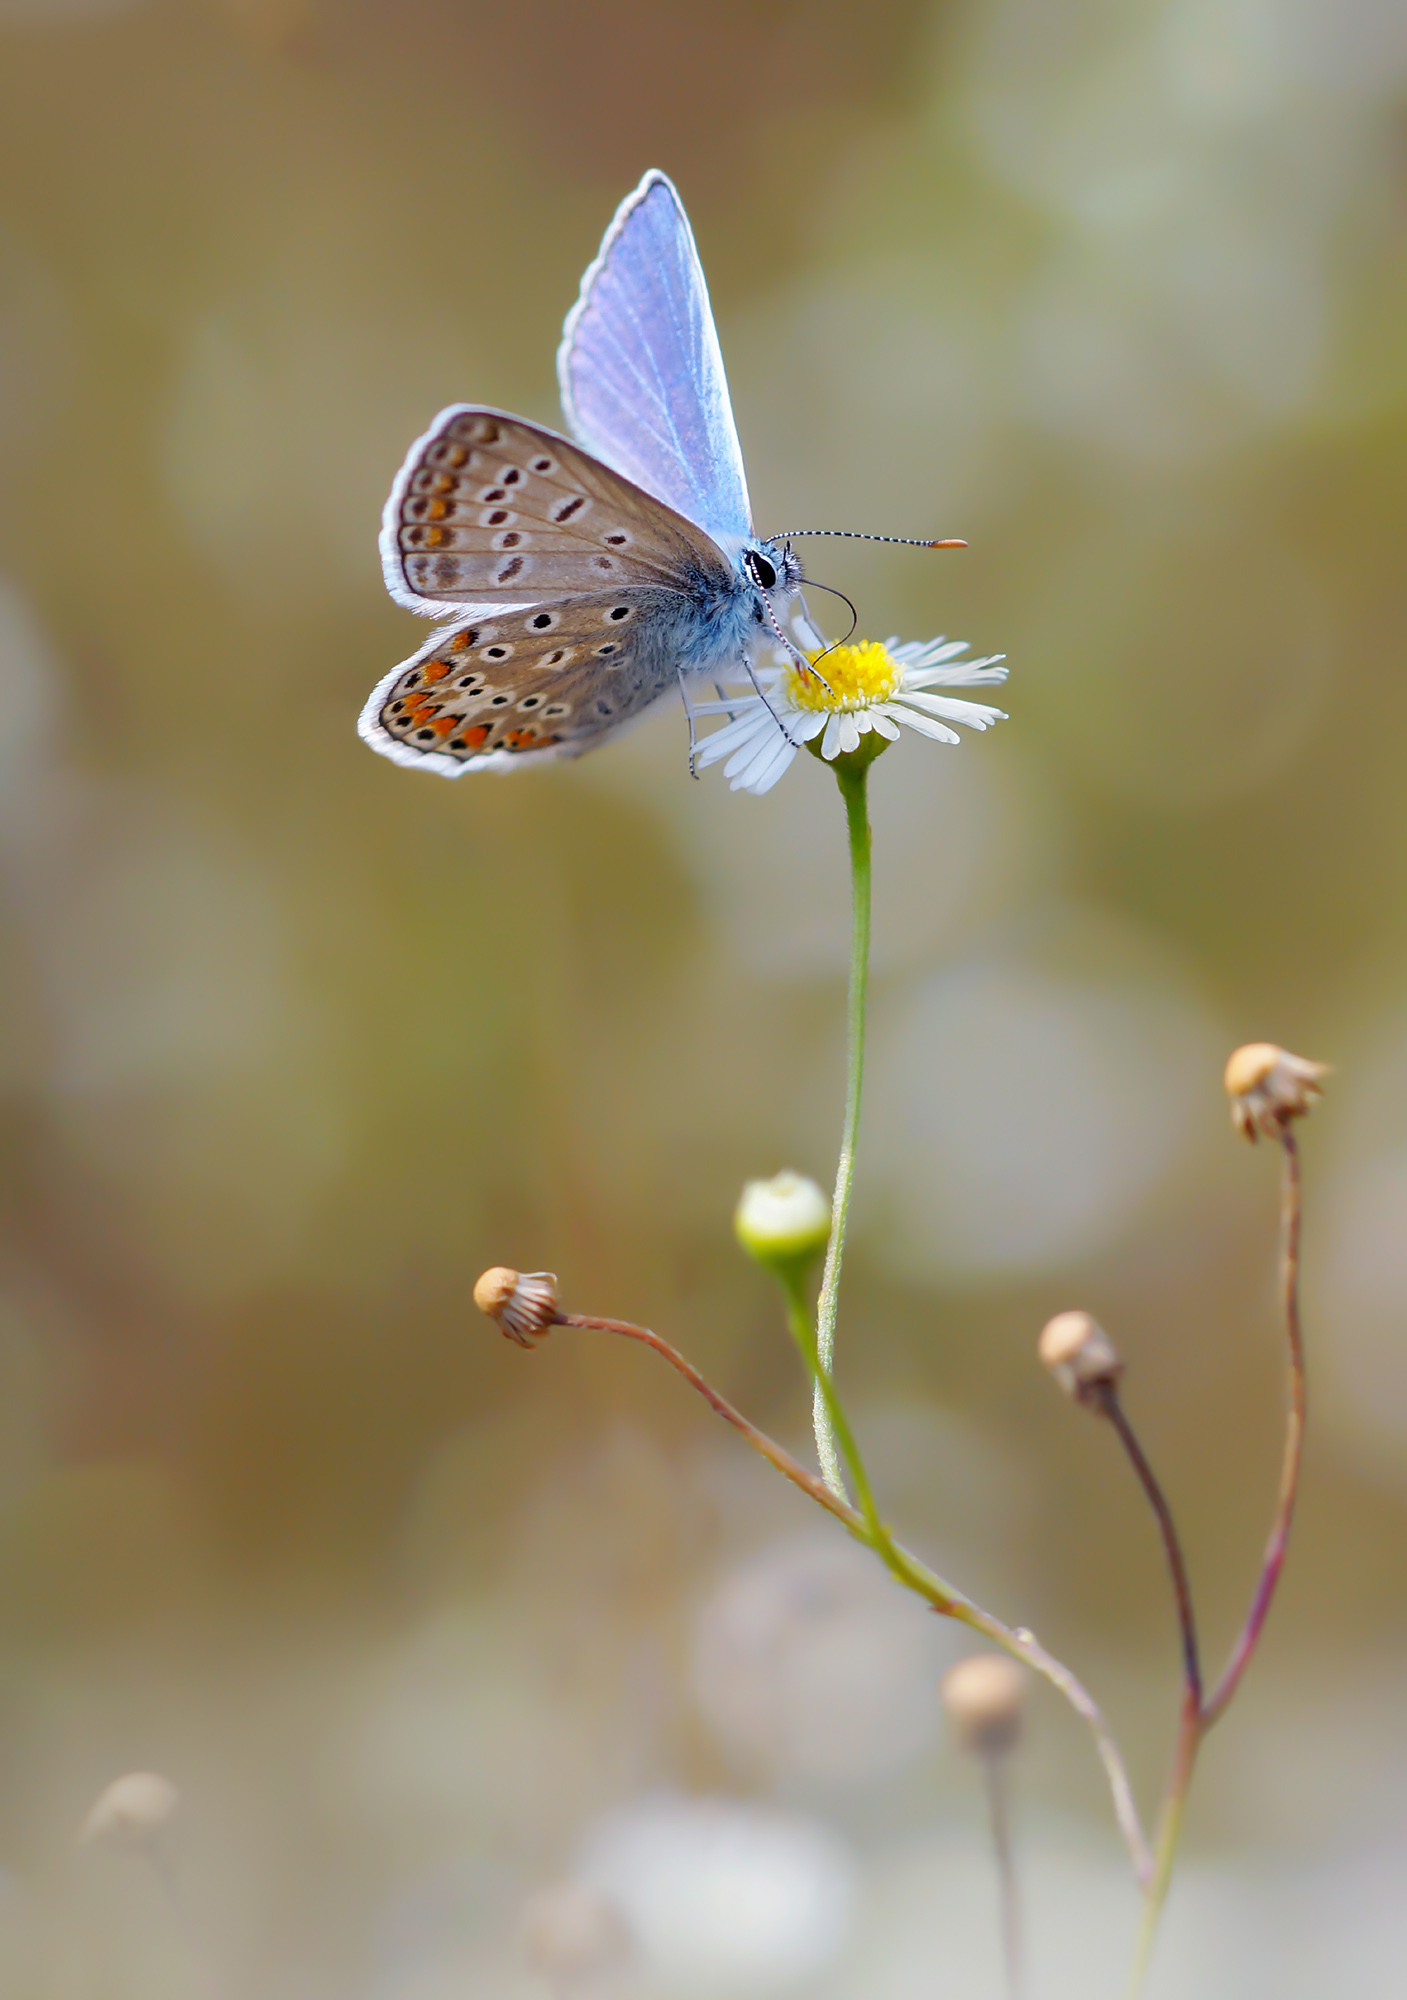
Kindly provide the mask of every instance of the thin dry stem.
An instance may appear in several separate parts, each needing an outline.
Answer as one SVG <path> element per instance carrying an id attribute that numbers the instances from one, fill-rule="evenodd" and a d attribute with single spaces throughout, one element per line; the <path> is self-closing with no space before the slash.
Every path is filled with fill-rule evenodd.
<path id="1" fill-rule="evenodd" d="M 728 1424 L 732 1425 L 772 1466 L 841 1522 L 854 1537 L 874 1549 L 900 1582 L 926 1600 L 937 1613 L 959 1620 L 1021 1660 L 1053 1685 L 1088 1725 L 1108 1779 L 1116 1820 L 1130 1852 L 1138 1882 L 1146 1887 L 1152 1876 L 1152 1857 L 1144 1835 L 1121 1751 L 1097 1703 L 1069 1669 L 1047 1652 L 1027 1628 L 1010 1628 L 935 1574 L 892 1537 L 877 1517 L 873 1527 L 863 1514 L 835 1496 L 822 1479 L 805 1468 L 714 1389 L 691 1363 L 652 1330 L 617 1319 L 572 1314 L 560 1316 L 555 1323 L 573 1328 L 611 1332 L 646 1345 L 672 1365 Z"/>
<path id="2" fill-rule="evenodd" d="M 1112 1383 L 1099 1386 L 1097 1407 L 1112 1425 L 1131 1463 L 1156 1518 L 1173 1589 L 1182 1648 L 1184 1687 L 1194 1713 L 1202 1711 L 1202 1681 L 1195 1618 L 1188 1571 L 1171 1509 L 1136 1434 L 1120 1402 L 1117 1385 Z"/>
<path id="3" fill-rule="evenodd" d="M 999 1887 L 1004 1966 L 1009 2000 L 1020 2000 L 1024 1989 L 1019 1893 L 1014 1861 L 1006 1780 L 1006 1760 L 1002 1754 L 993 1754 L 982 1758 L 991 1833 Z"/>
<path id="4" fill-rule="evenodd" d="M 1233 1697 L 1255 1651 L 1278 1584 L 1285 1557 L 1299 1483 L 1307 1407 L 1307 1383 L 1299 1301 L 1299 1283 L 1302 1194 L 1299 1150 L 1288 1122 L 1281 1127 L 1282 1165 L 1281 1223 L 1281 1286 L 1289 1362 L 1287 1418 L 1277 1506 L 1259 1577 L 1243 1628 L 1232 1650 L 1227 1667 L 1203 1709 L 1204 1727 L 1209 1728 L 1220 1718 Z"/>

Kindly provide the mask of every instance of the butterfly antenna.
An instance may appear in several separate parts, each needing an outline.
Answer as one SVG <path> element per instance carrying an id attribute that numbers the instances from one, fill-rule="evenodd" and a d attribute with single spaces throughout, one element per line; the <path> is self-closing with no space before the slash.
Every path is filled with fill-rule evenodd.
<path id="1" fill-rule="evenodd" d="M 811 536 L 868 540 L 872 542 L 934 549 L 947 548 L 964 548 L 970 545 L 965 540 L 957 539 L 926 540 L 922 539 L 870 534 L 857 531 L 807 529 L 779 531 L 769 539 L 776 540 L 788 540 Z"/>
<path id="2" fill-rule="evenodd" d="M 817 656 L 817 660 L 823 659 L 839 646 L 846 644 L 853 635 L 858 625 L 858 613 L 853 603 L 844 592 L 808 577 L 805 584 L 806 589 L 816 588 L 838 597 L 846 603 L 851 615 L 851 622 L 847 632 L 840 641 L 833 642 L 822 650 Z M 811 662 L 810 671 L 815 672 L 816 662 Z"/>

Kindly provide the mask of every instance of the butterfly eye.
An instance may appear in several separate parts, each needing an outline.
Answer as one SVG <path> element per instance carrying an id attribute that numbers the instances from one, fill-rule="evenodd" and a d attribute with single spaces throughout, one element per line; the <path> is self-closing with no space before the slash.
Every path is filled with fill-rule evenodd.
<path id="1" fill-rule="evenodd" d="M 777 573 L 773 564 L 756 551 L 749 551 L 746 559 L 749 573 L 754 583 L 763 590 L 771 590 L 777 583 Z"/>

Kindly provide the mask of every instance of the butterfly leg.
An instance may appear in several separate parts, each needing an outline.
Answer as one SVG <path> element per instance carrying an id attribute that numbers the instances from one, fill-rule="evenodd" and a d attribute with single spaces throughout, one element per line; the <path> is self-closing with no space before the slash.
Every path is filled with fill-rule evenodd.
<path id="1" fill-rule="evenodd" d="M 688 721 L 689 740 L 688 764 L 690 777 L 697 780 L 699 775 L 696 766 L 697 740 L 695 713 L 690 703 L 684 670 L 680 669 L 678 675 L 681 696 Z"/>
<path id="2" fill-rule="evenodd" d="M 755 691 L 783 734 L 788 734 L 785 727 L 757 676 L 749 653 L 744 648 L 743 665 Z"/>

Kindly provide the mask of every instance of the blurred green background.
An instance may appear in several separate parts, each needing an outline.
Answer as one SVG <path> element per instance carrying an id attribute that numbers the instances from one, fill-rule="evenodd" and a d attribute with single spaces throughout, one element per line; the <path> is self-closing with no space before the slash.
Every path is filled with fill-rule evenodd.
<path id="1" fill-rule="evenodd" d="M 807 1407 L 773 1299 L 733 1246 L 728 1216 L 743 1178 L 790 1164 L 829 1180 L 840 1112 L 847 878 L 835 786 L 805 757 L 763 802 L 688 780 L 678 704 L 579 766 L 450 785 L 374 758 L 353 731 L 366 691 L 423 633 L 382 591 L 377 516 L 404 449 L 445 402 L 482 399 L 554 424 L 557 331 L 616 203 L 651 164 L 677 179 L 710 280 L 759 523 L 968 537 L 958 555 L 807 543 L 812 569 L 856 598 L 865 635 L 950 633 L 1010 656 L 1009 723 L 954 750 L 906 738 L 874 773 L 877 921 L 872 1061 L 839 1362 L 891 1516 L 952 1577 L 1067 1656 L 1109 1707 L 1147 1797 L 1161 1780 L 1175 1704 L 1175 1645 L 1155 1543 L 1108 1437 L 1060 1402 L 1033 1358 L 1048 1313 L 1088 1305 L 1129 1357 L 1128 1401 L 1181 1514 L 1213 1658 L 1239 1622 L 1269 1516 L 1279 1439 L 1274 1159 L 1233 1142 L 1218 1077 L 1233 1043 L 1269 1037 L 1337 1067 L 1305 1139 L 1314 1426 L 1296 1546 L 1260 1661 L 1205 1758 L 1155 1992 L 1210 2000 L 1394 1993 L 1407 1952 L 1404 1514 L 1407 1510 L 1407 789 L 1403 786 L 1407 324 L 1407 17 L 1395 0 L 983 0 L 588 6 L 564 0 L 0 0 L 0 1049 L 5 1207 L 0 1355 L 0 1967 L 7 2000 L 532 2000 L 517 1933 L 525 1897 L 575 1872 L 627 1908 L 641 1952 L 616 1985 L 645 1995 L 996 1996 L 1000 1969 L 976 1781 L 943 1744 L 934 1685 L 963 1642 L 898 1595 L 646 1354 L 582 1334 L 518 1353 L 469 1304 L 484 1264 L 556 1268 L 572 1305 L 657 1325 L 760 1422 L 804 1449 Z M 1036 1697 L 1018 1784 L 1037 1996 L 1114 1994 L 1135 1913 L 1089 1743 L 1054 1698 Z M 93 1796 L 133 1765 L 177 1781 L 179 1919 L 138 1857 L 70 1851 Z"/>

